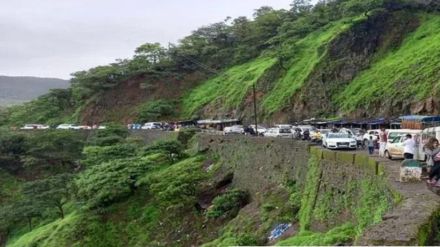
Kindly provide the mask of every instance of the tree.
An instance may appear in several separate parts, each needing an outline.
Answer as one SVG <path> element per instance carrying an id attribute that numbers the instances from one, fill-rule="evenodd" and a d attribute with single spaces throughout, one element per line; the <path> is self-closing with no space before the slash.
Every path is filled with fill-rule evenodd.
<path id="1" fill-rule="evenodd" d="M 158 153 L 162 153 L 166 154 L 170 162 L 174 162 L 174 161 L 182 156 L 184 148 L 182 144 L 178 141 L 160 141 L 154 145 L 146 148 L 145 150 L 146 154 Z"/>
<path id="2" fill-rule="evenodd" d="M 143 105 L 139 108 L 139 112 L 138 121 L 141 122 L 159 121 L 163 118 L 169 117 L 175 114 L 175 103 L 170 101 L 164 100 L 157 100 L 155 101 L 150 101 Z"/>
<path id="3" fill-rule="evenodd" d="M 107 206 L 114 202 L 118 201 L 131 195 L 135 191 L 138 178 L 146 173 L 155 164 L 150 160 L 135 158 L 128 158 L 124 159 L 115 159 L 108 162 L 93 166 L 88 169 L 79 176 L 75 181 L 76 187 L 79 189 L 77 194 L 79 199 L 85 202 L 88 207 L 93 209 Z"/>
<path id="4" fill-rule="evenodd" d="M 26 153 L 24 160 L 26 165 L 33 166 L 45 166 L 49 165 L 54 167 L 63 168 L 68 168 L 81 158 L 83 143 L 81 136 L 77 133 L 69 131 L 50 131 L 48 132 L 43 132 L 32 136 L 29 141 L 29 148 Z"/>
<path id="5" fill-rule="evenodd" d="M 42 216 L 43 207 L 37 202 L 25 197 L 13 203 L 0 207 L 0 229 L 8 229 L 15 223 L 20 222 L 26 220 L 30 231 L 31 231 L 33 227 L 32 223 L 34 218 Z"/>
<path id="6" fill-rule="evenodd" d="M 71 174 L 61 174 L 53 176 L 46 179 L 38 180 L 31 182 L 26 183 L 24 187 L 23 192 L 27 198 L 34 202 L 41 207 L 46 208 L 55 208 L 58 212 L 59 216 L 63 219 L 65 214 L 64 213 L 64 206 L 69 200 L 71 196 L 71 193 L 73 190 L 71 186 L 72 176 Z"/>
<path id="7" fill-rule="evenodd" d="M 162 61 L 166 56 L 166 50 L 159 44 L 161 43 L 146 43 L 136 48 L 134 58 L 137 59 L 141 59 L 145 60 L 154 65 Z"/>
<path id="8" fill-rule="evenodd" d="M 294 14 L 295 16 L 299 16 L 310 12 L 313 6 L 310 0 L 295 0 L 291 3 L 290 7 L 291 6 L 290 12 Z"/>

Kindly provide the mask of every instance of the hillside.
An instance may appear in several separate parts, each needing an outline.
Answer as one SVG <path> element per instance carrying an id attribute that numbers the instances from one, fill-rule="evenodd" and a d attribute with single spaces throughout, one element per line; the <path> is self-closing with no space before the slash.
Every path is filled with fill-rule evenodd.
<path id="1" fill-rule="evenodd" d="M 370 1 L 347 0 L 318 4 L 314 7 L 298 3 L 289 11 L 272 9 L 264 7 L 256 11 L 254 21 L 243 17 L 234 19 L 232 23 L 222 22 L 203 27 L 181 40 L 179 44 L 166 49 L 157 44 L 147 43 L 137 48 L 133 58 L 75 73 L 69 90 L 45 96 L 39 101 L 15 108 L 9 122 L 15 124 L 34 122 L 59 123 L 63 121 L 70 121 L 90 124 L 104 122 L 117 122 L 121 123 L 199 118 L 218 118 L 231 117 L 243 119 L 245 123 L 253 116 L 252 99 L 252 85 L 256 86 L 258 113 L 261 122 L 289 122 L 313 117 L 326 118 L 342 117 L 353 118 L 394 117 L 403 114 L 436 114 L 440 112 L 440 102 L 437 89 L 440 66 L 438 62 L 440 17 L 437 1 L 374 0 Z"/>
<path id="2" fill-rule="evenodd" d="M 59 79 L 51 78 L 27 77 L 20 77 L 0 76 L 0 106 L 3 105 L 17 104 L 29 101 L 35 99 L 40 96 L 49 92 L 50 89 L 63 89 L 69 87 L 69 81 Z"/>
<path id="3" fill-rule="evenodd" d="M 30 102 L 0 109 L 0 246 L 91 246 L 96 247 L 149 246 L 328 245 L 439 245 L 439 216 L 440 198 L 426 188 L 424 183 L 397 183 L 401 163 L 368 156 L 360 151 L 352 152 L 324 150 L 307 142 L 246 136 L 215 136 L 184 128 L 179 131 L 128 131 L 125 123 L 233 117 L 242 119 L 246 125 L 253 116 L 253 89 L 255 87 L 259 119 L 269 123 L 289 122 L 312 117 L 332 118 L 339 117 L 355 118 L 390 117 L 402 114 L 440 114 L 440 2 L 428 0 L 347 0 L 321 1 L 312 7 L 308 1 L 294 0 L 290 10 L 275 10 L 267 6 L 256 10 L 253 19 L 240 17 L 202 27 L 166 49 L 156 42 L 139 45 L 132 57 L 74 73 L 69 88 L 51 90 Z M 107 129 L 92 131 L 65 131 L 61 130 L 15 131 L 9 127 L 30 123 L 58 124 L 75 122 L 90 124 L 106 123 Z M 281 223 L 292 224 L 284 236 L 274 240 L 269 239 L 272 230 Z"/>

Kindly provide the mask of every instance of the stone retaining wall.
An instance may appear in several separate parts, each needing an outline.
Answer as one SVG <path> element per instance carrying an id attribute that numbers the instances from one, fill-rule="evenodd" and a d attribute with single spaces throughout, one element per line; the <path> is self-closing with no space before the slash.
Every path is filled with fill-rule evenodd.
<path id="1" fill-rule="evenodd" d="M 431 241 L 433 234 L 437 233 L 435 221 L 440 207 L 440 198 L 426 188 L 425 184 L 403 184 L 398 182 L 399 170 L 399 162 L 369 157 L 366 153 L 323 150 L 319 147 L 311 147 L 308 142 L 296 141 L 289 139 L 261 138 L 238 136 L 219 136 L 199 135 L 197 139 L 198 151 L 206 151 L 211 155 L 220 159 L 223 164 L 222 169 L 234 174 L 232 183 L 235 187 L 249 191 L 254 198 L 271 187 L 278 186 L 287 179 L 294 180 L 303 188 L 312 181 L 307 181 L 309 161 L 312 155 L 319 157 L 319 167 L 321 174 L 317 187 L 318 191 L 314 203 L 326 201 L 329 208 L 335 207 L 339 203 L 343 203 L 338 197 L 344 197 L 350 200 L 358 200 L 362 190 L 350 186 L 361 180 L 365 180 L 369 183 L 379 184 L 387 197 L 392 208 L 383 216 L 383 221 L 366 229 L 355 243 L 363 245 L 408 245 L 427 244 Z M 347 221 L 356 220 L 354 212 L 340 211 L 326 212 L 323 216 L 326 220 L 311 219 L 311 230 L 324 231 Z M 326 197 L 334 198 L 331 201 Z"/>

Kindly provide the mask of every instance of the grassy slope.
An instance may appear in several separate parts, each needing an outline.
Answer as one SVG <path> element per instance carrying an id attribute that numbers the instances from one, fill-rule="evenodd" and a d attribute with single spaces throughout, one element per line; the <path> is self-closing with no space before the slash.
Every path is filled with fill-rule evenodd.
<path id="1" fill-rule="evenodd" d="M 277 81 L 272 91 L 264 98 L 263 107 L 268 114 L 272 113 L 283 108 L 291 97 L 300 89 L 313 71 L 315 67 L 325 55 L 324 49 L 327 44 L 339 34 L 347 29 L 351 26 L 352 20 L 345 19 L 340 21 L 332 23 L 308 35 L 295 44 L 299 48 L 286 74 Z"/>
<path id="2" fill-rule="evenodd" d="M 440 49 L 440 34 L 438 31 L 440 28 L 440 16 L 436 15 L 425 15 L 420 15 L 421 23 L 420 27 L 406 38 L 400 48 L 390 51 L 382 57 L 376 60 L 369 69 L 365 70 L 357 77 L 338 95 L 333 100 L 339 105 L 343 111 L 350 112 L 359 107 L 363 107 L 367 108 L 369 104 L 375 101 L 389 99 L 405 99 L 408 97 L 415 97 L 415 99 L 422 99 L 437 91 L 439 85 Z"/>
<path id="3" fill-rule="evenodd" d="M 183 116 L 187 118 L 190 117 L 199 110 L 208 104 L 216 106 L 220 106 L 224 109 L 237 108 L 243 100 L 250 87 L 257 82 L 259 78 L 263 75 L 265 71 L 275 64 L 276 60 L 275 58 L 265 57 L 260 57 L 250 62 L 240 65 L 232 67 L 232 68 L 209 80 L 189 93 L 183 100 Z"/>

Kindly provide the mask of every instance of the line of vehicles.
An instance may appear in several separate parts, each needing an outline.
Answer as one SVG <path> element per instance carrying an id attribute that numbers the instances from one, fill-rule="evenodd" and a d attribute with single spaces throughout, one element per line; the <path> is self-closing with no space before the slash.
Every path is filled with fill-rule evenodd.
<path id="1" fill-rule="evenodd" d="M 66 124 L 61 124 L 57 126 L 56 125 L 55 129 L 66 130 L 83 130 L 102 129 L 106 129 L 106 126 L 100 125 L 96 125 L 90 126 L 86 125 Z M 45 130 L 50 129 L 52 128 L 48 125 L 38 124 L 25 124 L 24 126 L 19 129 L 22 130 Z"/>
<path id="2" fill-rule="evenodd" d="M 336 129 L 318 129 L 311 125 L 299 125 L 279 124 L 270 128 L 260 125 L 250 125 L 245 127 L 242 125 L 235 125 L 223 128 L 223 135 L 240 134 L 244 134 L 257 135 L 267 137 L 300 139 L 307 140 L 319 144 L 328 149 L 353 149 L 351 150 L 366 148 L 370 136 L 374 142 L 378 142 L 380 130 L 376 129 L 366 131 L 361 129 L 350 129 L 346 128 Z M 391 159 L 398 159 L 403 158 L 403 143 L 407 134 L 411 134 L 416 143 L 416 153 L 413 159 L 424 160 L 425 158 L 423 147 L 431 136 L 440 139 L 440 126 L 422 130 L 410 129 L 387 129 L 387 142 L 385 150 L 385 156 Z M 143 124 L 128 124 L 128 129 L 149 130 L 178 130 L 177 126 L 159 122 L 150 122 Z M 67 130 L 83 130 L 106 129 L 105 125 L 92 125 L 94 126 L 71 124 L 60 124 L 54 129 Z M 27 124 L 20 128 L 22 130 L 42 130 L 51 129 L 51 126 L 40 124 Z"/>
<path id="3" fill-rule="evenodd" d="M 259 126 L 251 125 L 247 127 L 240 125 L 236 125 L 229 127 L 224 127 L 223 135 L 240 134 L 254 134 L 258 131 L 258 135 L 266 137 L 288 138 L 308 140 L 321 145 L 325 148 L 330 149 L 348 149 L 353 150 L 366 148 L 368 144 L 368 140 L 372 139 L 378 145 L 380 129 L 367 130 L 367 131 L 358 128 L 352 129 L 345 128 L 337 129 L 318 129 L 310 125 L 302 125 L 296 126 L 285 124 L 280 124 L 270 128 L 263 126 Z M 403 143 L 407 134 L 410 134 L 416 143 L 416 152 L 413 159 L 422 160 L 426 159 L 423 147 L 427 142 L 430 137 L 434 137 L 440 140 L 440 126 L 422 130 L 412 129 L 389 129 L 385 130 L 387 134 L 387 142 L 384 154 L 390 159 L 403 159 L 404 149 Z"/>

